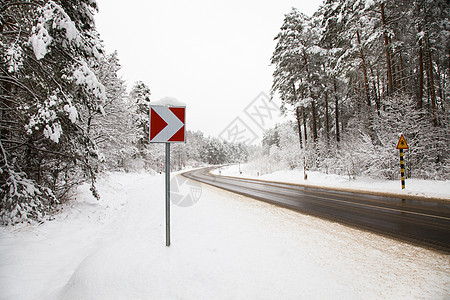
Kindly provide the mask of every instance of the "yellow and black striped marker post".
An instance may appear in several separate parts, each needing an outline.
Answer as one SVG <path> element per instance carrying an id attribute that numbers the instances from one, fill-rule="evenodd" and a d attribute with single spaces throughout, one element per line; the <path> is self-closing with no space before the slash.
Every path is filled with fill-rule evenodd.
<path id="1" fill-rule="evenodd" d="M 400 157 L 401 175 L 401 181 L 402 189 L 405 189 L 405 168 L 403 154 L 403 149 L 409 149 L 409 148 L 403 135 L 404 134 L 401 134 L 396 148 L 399 149 L 400 153 Z"/>
<path id="2" fill-rule="evenodd" d="M 403 154 L 403 149 L 400 149 L 400 158 L 401 174 L 401 181 L 402 189 L 405 189 L 405 170 Z"/>

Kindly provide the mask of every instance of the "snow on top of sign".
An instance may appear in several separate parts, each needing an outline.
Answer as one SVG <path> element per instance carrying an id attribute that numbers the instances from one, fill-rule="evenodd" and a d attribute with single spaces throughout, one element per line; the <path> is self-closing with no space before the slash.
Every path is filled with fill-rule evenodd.
<path id="1" fill-rule="evenodd" d="M 151 105 L 160 106 L 186 106 L 186 104 L 182 102 L 175 98 L 171 97 L 163 97 L 163 98 L 157 101 L 151 103 Z"/>

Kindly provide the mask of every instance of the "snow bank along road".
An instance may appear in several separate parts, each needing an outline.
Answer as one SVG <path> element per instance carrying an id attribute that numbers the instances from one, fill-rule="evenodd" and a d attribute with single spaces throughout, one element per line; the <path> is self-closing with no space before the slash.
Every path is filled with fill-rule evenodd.
<path id="1" fill-rule="evenodd" d="M 307 187 L 291 184 L 215 175 L 209 172 L 215 168 L 211 167 L 187 172 L 182 175 L 186 177 L 243 195 L 312 215 L 340 222 L 385 235 L 450 253 L 450 204 L 446 202 L 421 201 L 420 199 L 405 199 L 339 191 Z"/>
<path id="2" fill-rule="evenodd" d="M 79 187 L 76 198 L 62 206 L 59 214 L 54 215 L 54 220 L 38 225 L 23 224 L 12 227 L 0 227 L 0 299 L 4 300 L 139 299 L 366 299 L 447 299 L 450 294 L 450 262 L 448 254 L 408 244 L 389 238 L 258 201 L 252 201 L 247 197 L 202 184 L 201 199 L 194 205 L 186 207 L 172 205 L 172 247 L 165 247 L 164 216 L 164 174 L 128 173 L 106 173 L 98 177 L 97 187 L 102 199 L 93 199 L 88 183 Z M 190 191 L 192 185 L 185 184 L 179 187 Z"/>

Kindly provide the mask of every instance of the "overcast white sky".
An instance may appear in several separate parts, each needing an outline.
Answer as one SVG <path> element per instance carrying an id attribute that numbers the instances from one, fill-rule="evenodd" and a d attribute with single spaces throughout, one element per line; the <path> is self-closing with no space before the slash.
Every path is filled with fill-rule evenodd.
<path id="1" fill-rule="evenodd" d="M 142 80 L 151 88 L 153 102 L 165 96 L 171 96 L 187 103 L 187 129 L 204 131 L 207 135 L 218 136 L 225 127 L 237 116 L 241 115 L 244 108 L 262 92 L 269 94 L 272 82 L 273 69 L 270 65 L 270 60 L 275 44 L 273 40 L 283 22 L 284 14 L 294 7 L 308 15 L 313 15 L 323 0 L 297 0 L 255 1 L 237 0 L 219 1 L 197 0 L 186 1 L 178 0 L 159 1 L 133 0 L 97 0 L 100 12 L 96 15 L 96 24 L 108 52 L 117 50 L 123 68 L 121 74 L 130 88 L 135 81 Z"/>

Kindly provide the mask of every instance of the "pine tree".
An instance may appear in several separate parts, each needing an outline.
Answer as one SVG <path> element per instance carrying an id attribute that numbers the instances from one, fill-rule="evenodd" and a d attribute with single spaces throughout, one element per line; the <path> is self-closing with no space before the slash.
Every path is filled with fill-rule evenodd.
<path id="1" fill-rule="evenodd" d="M 134 85 L 130 93 L 130 99 L 134 108 L 135 114 L 137 119 L 136 122 L 136 126 L 139 128 L 138 143 L 141 150 L 144 146 L 148 144 L 149 134 L 149 117 L 150 95 L 150 89 L 143 81 L 137 81 Z"/>

